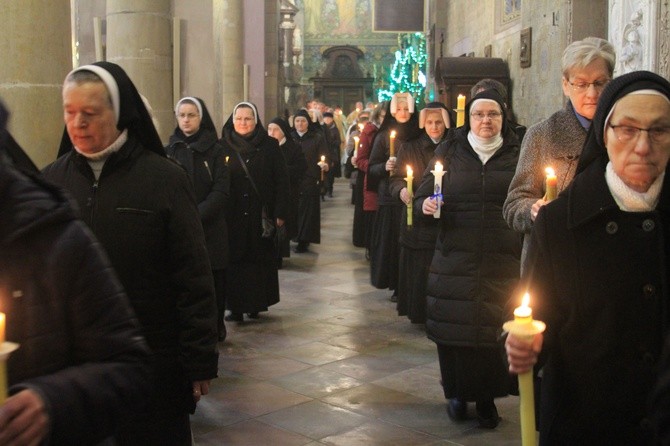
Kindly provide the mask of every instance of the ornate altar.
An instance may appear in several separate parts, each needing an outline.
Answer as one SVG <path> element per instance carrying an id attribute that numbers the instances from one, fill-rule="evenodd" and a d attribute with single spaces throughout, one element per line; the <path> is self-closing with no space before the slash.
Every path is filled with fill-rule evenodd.
<path id="1" fill-rule="evenodd" d="M 321 54 L 326 61 L 326 67 L 322 75 L 317 70 L 316 77 L 310 78 L 314 89 L 314 98 L 323 102 L 328 105 L 339 105 L 345 110 L 352 110 L 358 101 L 364 102 L 373 101 L 373 87 L 374 79 L 369 73 L 365 74 L 357 61 L 363 57 L 363 53 L 358 47 L 347 46 L 334 46 L 327 49 Z"/>

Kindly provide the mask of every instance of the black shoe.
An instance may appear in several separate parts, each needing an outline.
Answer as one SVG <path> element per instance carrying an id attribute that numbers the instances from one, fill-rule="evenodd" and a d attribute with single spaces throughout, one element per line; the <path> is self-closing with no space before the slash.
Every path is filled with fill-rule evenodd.
<path id="1" fill-rule="evenodd" d="M 500 419 L 497 409 L 493 401 L 489 400 L 490 401 L 477 401 L 476 404 L 477 419 L 478 419 L 480 427 L 489 429 L 493 429 L 497 427 L 499 423 Z"/>
<path id="2" fill-rule="evenodd" d="M 241 313 L 231 313 L 227 315 L 224 318 L 225 321 L 240 322 L 244 321 L 243 320 L 243 314 Z"/>
<path id="3" fill-rule="evenodd" d="M 248 313 L 247 316 L 251 319 L 259 319 L 259 313 L 257 312 L 253 312 L 255 313 Z"/>
<path id="4" fill-rule="evenodd" d="M 307 252 L 307 250 L 308 244 L 304 242 L 299 242 L 297 246 L 295 247 L 294 252 L 297 253 L 303 253 Z"/>
<path id="5" fill-rule="evenodd" d="M 394 302 L 392 303 L 397 303 L 398 301 L 398 297 L 396 292 L 394 291 L 393 295 L 391 297 L 390 295 L 389 301 Z"/>
<path id="6" fill-rule="evenodd" d="M 456 398 L 453 398 L 448 401 L 447 408 L 447 413 L 450 419 L 455 422 L 465 421 L 467 417 L 467 402 L 463 401 Z"/>

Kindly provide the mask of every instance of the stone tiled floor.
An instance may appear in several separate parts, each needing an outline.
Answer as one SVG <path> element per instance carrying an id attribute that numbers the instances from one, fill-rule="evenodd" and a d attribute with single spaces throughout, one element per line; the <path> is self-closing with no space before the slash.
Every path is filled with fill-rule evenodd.
<path id="1" fill-rule="evenodd" d="M 310 246 L 310 253 L 292 255 L 280 272 L 281 301 L 258 319 L 241 323 L 228 323 L 228 339 L 220 345 L 219 378 L 213 381 L 211 393 L 200 401 L 192 422 L 196 445 L 335 445 L 340 446 L 369 445 L 520 445 L 517 397 L 496 400 L 502 420 L 497 430 L 481 430 L 474 418 L 458 425 L 448 419 L 439 380 L 439 370 L 435 345 L 426 338 L 423 325 L 413 325 L 405 317 L 398 317 L 387 290 L 378 290 L 369 285 L 369 267 L 362 250 L 351 245 L 352 209 L 348 184 L 342 179 L 335 184 L 335 196 L 322 204 L 322 244 Z"/>

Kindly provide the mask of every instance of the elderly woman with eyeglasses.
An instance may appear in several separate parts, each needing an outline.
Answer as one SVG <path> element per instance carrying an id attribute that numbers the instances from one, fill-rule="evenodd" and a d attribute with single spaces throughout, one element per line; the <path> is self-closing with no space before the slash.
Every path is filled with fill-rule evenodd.
<path id="1" fill-rule="evenodd" d="M 670 82 L 653 73 L 641 71 L 623 75 L 613 80 L 603 91 L 573 182 L 556 200 L 541 209 L 535 222 L 528 253 L 528 266 L 520 293 L 529 290 L 534 317 L 546 323 L 546 331 L 528 342 L 509 334 L 506 343 L 510 372 L 519 373 L 542 367 L 540 443 L 549 445 L 586 444 L 628 445 L 667 444 L 652 442 L 654 436 L 649 409 L 649 396 L 657 377 L 663 339 L 670 331 L 670 243 L 670 200 L 667 169 L 670 152 Z M 515 307 L 521 298 L 518 294 L 513 296 Z M 667 431 L 667 417 L 666 422 L 657 426 Z"/>
<path id="2" fill-rule="evenodd" d="M 503 309 L 518 281 L 519 260 L 522 246 L 520 235 L 508 227 L 502 216 L 502 206 L 518 161 L 519 143 L 516 134 L 507 124 L 503 99 L 492 89 L 478 94 L 465 106 L 469 119 L 464 126 L 450 131 L 443 142 L 436 149 L 415 195 L 414 214 L 434 222 L 434 215 L 441 203 L 438 234 L 427 283 L 426 328 L 427 336 L 437 344 L 444 396 L 448 399 L 447 414 L 455 422 L 467 419 L 467 402 L 475 402 L 477 418 L 481 427 L 493 429 L 498 425 L 500 419 L 493 399 L 508 395 L 509 377 L 503 358 L 502 347 L 498 341 L 504 314 Z M 447 171 L 440 184 L 443 197 L 435 196 L 433 169 L 438 160 Z"/>
<path id="3" fill-rule="evenodd" d="M 511 185 L 503 209 L 505 219 L 513 229 L 524 234 L 524 246 L 520 268 L 524 269 L 526 253 L 532 227 L 540 207 L 546 204 L 545 198 L 545 170 L 548 166 L 554 169 L 557 179 L 557 189 L 559 193 L 569 185 L 572 180 L 591 121 L 593 119 L 600 94 L 612 77 L 615 64 L 615 52 L 611 44 L 605 40 L 593 37 L 588 37 L 583 40 L 574 42 L 567 46 L 563 53 L 562 64 L 563 75 L 562 82 L 563 93 L 568 99 L 564 108 L 529 128 L 523 140 L 517 171 Z"/>

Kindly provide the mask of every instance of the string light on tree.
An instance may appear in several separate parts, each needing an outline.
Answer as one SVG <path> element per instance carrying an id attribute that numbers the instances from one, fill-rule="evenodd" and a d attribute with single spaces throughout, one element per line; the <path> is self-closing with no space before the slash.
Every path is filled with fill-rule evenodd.
<path id="1" fill-rule="evenodd" d="M 426 41 L 423 33 L 411 33 L 407 34 L 399 34 L 398 38 L 399 44 L 399 49 L 395 54 L 395 61 L 390 70 L 387 89 L 378 89 L 377 94 L 379 101 L 390 100 L 395 92 L 409 92 L 416 99 L 419 109 L 424 105 L 424 92 L 426 85 L 426 75 L 425 75 L 427 56 L 426 49 Z"/>

